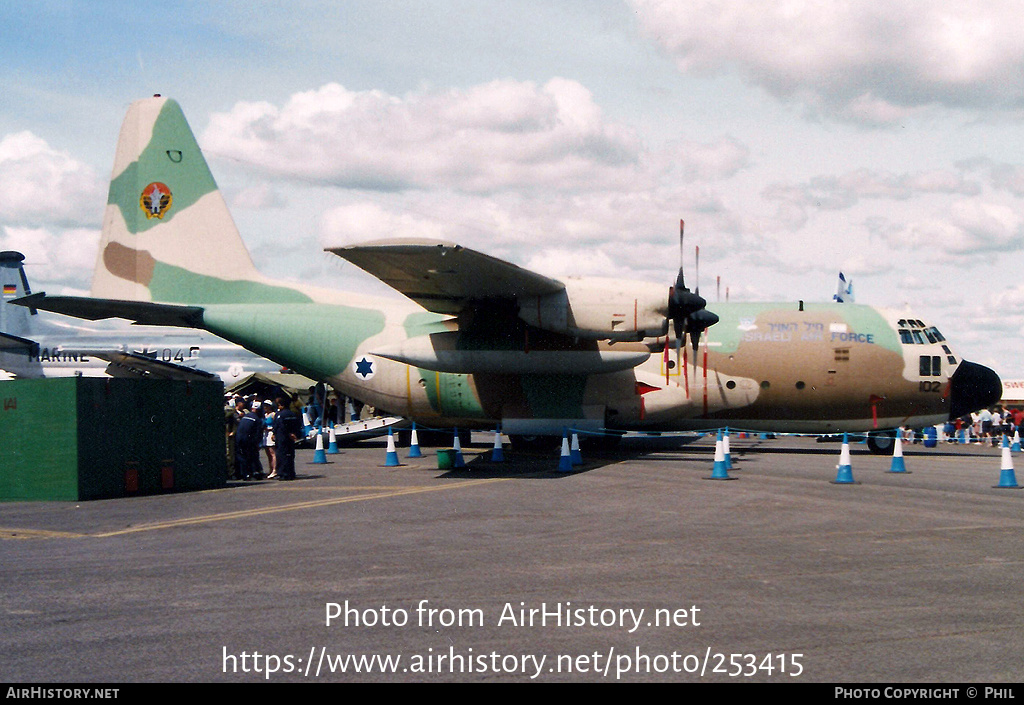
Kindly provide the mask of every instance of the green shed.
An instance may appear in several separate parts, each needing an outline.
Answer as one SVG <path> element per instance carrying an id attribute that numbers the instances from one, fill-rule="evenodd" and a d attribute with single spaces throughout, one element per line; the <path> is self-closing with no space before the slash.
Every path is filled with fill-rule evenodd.
<path id="1" fill-rule="evenodd" d="M 190 381 L 71 377 L 52 379 L 0 381 L 0 500 L 85 500 L 222 487 L 226 485 L 226 469 L 223 404 L 223 385 L 218 381 Z"/>

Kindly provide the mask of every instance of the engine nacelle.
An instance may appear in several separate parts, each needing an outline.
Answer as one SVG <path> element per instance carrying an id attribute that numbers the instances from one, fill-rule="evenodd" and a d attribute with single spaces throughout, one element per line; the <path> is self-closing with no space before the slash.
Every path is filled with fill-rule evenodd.
<path id="1" fill-rule="evenodd" d="M 579 338 L 602 340 L 632 341 L 667 335 L 667 289 L 661 285 L 601 278 L 569 278 L 564 280 L 565 290 L 543 296 L 519 298 L 519 317 L 529 324 L 538 328 Z"/>

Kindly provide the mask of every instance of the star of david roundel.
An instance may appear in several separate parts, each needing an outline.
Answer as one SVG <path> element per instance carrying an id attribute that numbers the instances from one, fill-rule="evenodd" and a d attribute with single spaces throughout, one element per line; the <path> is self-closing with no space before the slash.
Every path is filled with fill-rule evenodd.
<path id="1" fill-rule="evenodd" d="M 375 375 L 376 371 L 374 362 L 365 356 L 363 356 L 355 361 L 353 364 L 354 373 L 362 380 L 369 380 Z"/>

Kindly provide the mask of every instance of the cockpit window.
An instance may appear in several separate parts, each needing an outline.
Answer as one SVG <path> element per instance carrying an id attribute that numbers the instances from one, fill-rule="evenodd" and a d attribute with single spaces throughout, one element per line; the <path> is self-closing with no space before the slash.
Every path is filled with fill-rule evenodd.
<path id="1" fill-rule="evenodd" d="M 942 343 L 946 340 L 936 327 L 926 327 L 924 323 L 919 320 L 913 319 L 907 319 L 898 321 L 899 326 L 898 331 L 902 344 L 914 344 L 921 345 Z M 944 351 L 948 352 L 948 348 Z"/>

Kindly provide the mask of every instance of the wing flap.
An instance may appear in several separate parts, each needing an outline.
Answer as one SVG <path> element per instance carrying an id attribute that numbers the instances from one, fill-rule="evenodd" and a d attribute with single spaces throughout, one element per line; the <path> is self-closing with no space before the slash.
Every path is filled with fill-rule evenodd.
<path id="1" fill-rule="evenodd" d="M 430 311 L 443 314 L 456 314 L 470 302 L 491 299 L 514 299 L 525 296 L 540 296 L 564 290 L 563 283 L 507 262 L 455 244 L 441 241 L 407 239 L 378 241 L 358 245 L 326 249 L 378 278 Z"/>

